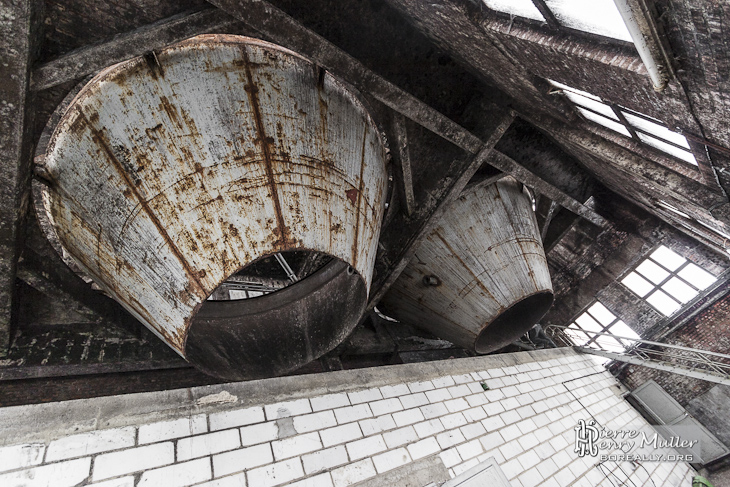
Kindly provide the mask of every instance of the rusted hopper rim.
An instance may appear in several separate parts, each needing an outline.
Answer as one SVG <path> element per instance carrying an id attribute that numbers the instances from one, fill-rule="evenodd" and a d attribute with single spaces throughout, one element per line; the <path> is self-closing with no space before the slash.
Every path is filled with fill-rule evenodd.
<path id="1" fill-rule="evenodd" d="M 528 316 L 526 320 L 534 324 L 538 323 L 551 307 L 554 301 L 554 292 L 546 290 L 541 290 L 524 297 L 504 310 L 500 311 L 497 317 L 488 322 L 476 338 L 474 342 L 474 350 L 478 353 L 483 354 L 498 350 L 509 344 L 513 341 L 509 332 L 513 331 L 511 322 L 518 317 Z M 508 328 L 505 336 L 510 335 L 509 339 L 499 339 L 503 328 Z"/>

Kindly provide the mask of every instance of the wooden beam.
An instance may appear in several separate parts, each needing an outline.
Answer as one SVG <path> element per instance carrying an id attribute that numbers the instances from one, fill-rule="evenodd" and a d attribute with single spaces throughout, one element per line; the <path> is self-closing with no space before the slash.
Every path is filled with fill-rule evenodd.
<path id="1" fill-rule="evenodd" d="M 556 187 L 542 179 L 530 171 L 525 168 L 509 157 L 495 150 L 487 157 L 486 162 L 496 168 L 512 176 L 519 181 L 548 197 L 570 211 L 601 227 L 605 227 L 610 223 L 594 211 L 568 195 Z"/>
<path id="2" fill-rule="evenodd" d="M 402 198 L 405 208 L 406 215 L 410 216 L 415 210 L 416 205 L 413 186 L 413 179 L 406 123 L 405 119 L 402 114 L 392 111 L 392 133 L 393 131 L 392 143 L 395 145 L 394 158 L 395 163 L 399 170 L 398 179 L 401 189 Z"/>
<path id="3" fill-rule="evenodd" d="M 33 0 L 12 0 L 0 3 L 0 50 L 3 54 L 0 72 L 0 156 L 0 356 L 5 356 L 10 343 L 14 312 L 15 280 L 18 260 L 23 239 L 23 224 L 28 207 L 30 192 L 32 114 L 29 89 L 31 54 L 34 41 L 36 16 L 33 10 L 36 6 Z"/>
<path id="4" fill-rule="evenodd" d="M 179 14 L 142 27 L 131 32 L 118 35 L 107 42 L 92 46 L 80 48 L 42 65 L 32 71 L 31 89 L 35 91 L 44 90 L 63 83 L 81 78 L 114 64 L 166 46 L 200 34 L 212 32 L 235 24 L 235 19 L 215 8 L 205 9 Z"/>
<path id="5" fill-rule="evenodd" d="M 470 132 L 439 112 L 369 69 L 356 59 L 322 37 L 307 28 L 279 9 L 264 0 L 210 0 L 210 2 L 273 41 L 305 56 L 362 91 L 368 93 L 382 103 L 472 154 L 478 153 L 482 148 L 482 141 Z"/>

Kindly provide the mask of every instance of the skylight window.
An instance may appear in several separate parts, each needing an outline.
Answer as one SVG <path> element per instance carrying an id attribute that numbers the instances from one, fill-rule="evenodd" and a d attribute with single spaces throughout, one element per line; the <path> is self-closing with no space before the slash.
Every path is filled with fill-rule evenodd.
<path id="1" fill-rule="evenodd" d="M 630 34 L 613 0 L 544 0 L 546 5 L 553 13 L 560 24 L 570 28 L 603 36 L 633 42 Z"/>
<path id="2" fill-rule="evenodd" d="M 483 0 L 484 4 L 493 10 L 524 18 L 548 23 L 552 27 L 558 29 L 562 27 L 570 29 L 594 34 L 633 43 L 631 36 L 613 0 Z M 545 16 L 551 17 L 546 20 Z"/>
<path id="3" fill-rule="evenodd" d="M 560 89 L 567 98 L 573 103 L 580 114 L 585 118 L 632 139 L 696 166 L 697 162 L 691 151 L 686 138 L 680 134 L 670 130 L 660 121 L 648 116 L 602 100 L 596 96 L 554 81 L 549 80 L 552 85 Z"/>
<path id="4" fill-rule="evenodd" d="M 625 286 L 660 312 L 666 316 L 670 316 L 679 310 L 716 281 L 716 277 L 668 248 L 662 245 L 654 251 L 621 281 Z"/>
<path id="5" fill-rule="evenodd" d="M 483 0 L 486 5 L 490 8 L 497 11 L 544 22 L 546 18 L 544 18 L 531 0 Z"/>
<path id="6" fill-rule="evenodd" d="M 639 339 L 639 335 L 618 318 L 599 301 L 595 301 L 588 309 L 575 319 L 565 330 L 566 335 L 578 346 L 592 347 L 618 353 L 622 352 L 633 344 L 633 340 Z"/>

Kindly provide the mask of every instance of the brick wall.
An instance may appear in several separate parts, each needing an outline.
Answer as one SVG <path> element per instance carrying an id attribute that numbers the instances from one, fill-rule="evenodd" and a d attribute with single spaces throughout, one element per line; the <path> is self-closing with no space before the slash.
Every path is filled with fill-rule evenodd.
<path id="1" fill-rule="evenodd" d="M 581 457 L 573 451 L 577 421 L 595 418 L 600 425 L 614 430 L 629 428 L 650 432 L 651 428 L 621 397 L 621 388 L 611 375 L 589 357 L 562 349 L 345 371 L 169 391 L 0 409 L 0 486 L 63 486 L 87 485 L 99 487 L 174 486 L 226 487 L 231 486 L 293 486 L 406 485 L 405 481 L 386 481 L 396 472 L 416 468 L 426 460 L 442 469 L 445 481 L 493 457 L 513 486 L 610 486 L 630 478 L 633 483 L 669 486 L 688 485 L 694 471 L 685 462 L 632 464 L 603 461 L 591 456 Z M 437 478 L 417 484 L 412 475 L 410 485 L 425 485 Z"/>
<path id="2" fill-rule="evenodd" d="M 676 331 L 667 336 L 666 343 L 726 354 L 730 346 L 730 293 L 701 312 Z M 711 389 L 715 384 L 711 382 L 686 377 L 639 366 L 632 365 L 623 368 L 619 378 L 632 390 L 652 378 L 684 407 L 688 402 Z"/>

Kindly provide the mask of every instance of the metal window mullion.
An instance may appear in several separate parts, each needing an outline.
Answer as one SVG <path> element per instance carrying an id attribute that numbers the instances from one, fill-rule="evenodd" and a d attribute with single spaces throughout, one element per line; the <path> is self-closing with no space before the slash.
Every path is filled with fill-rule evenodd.
<path id="1" fill-rule="evenodd" d="M 621 124 L 620 123 L 620 121 L 614 120 L 609 117 L 590 108 L 574 102 L 573 104 L 577 107 L 588 111 L 613 122 Z M 604 102 L 600 102 L 598 103 L 602 103 Z"/>
<path id="2" fill-rule="evenodd" d="M 640 143 L 642 142 L 638 136 L 634 128 L 628 121 L 621 110 L 616 104 L 612 103 L 607 103 L 607 104 L 618 118 L 620 123 L 624 125 L 631 135 L 632 139 L 633 139 Z"/>
<path id="3" fill-rule="evenodd" d="M 548 26 L 552 29 L 557 30 L 561 30 L 561 25 L 557 20 L 553 13 L 544 1 L 545 0 L 532 0 L 533 3 L 538 10 L 544 18 Z"/>
<path id="4" fill-rule="evenodd" d="M 680 145 L 656 135 L 649 132 L 643 129 L 637 127 L 633 129 L 637 132 L 640 132 L 660 141 L 689 153 L 692 154 L 692 151 Z M 640 142 L 647 143 L 642 141 Z M 657 149 L 660 150 L 662 149 Z"/>

